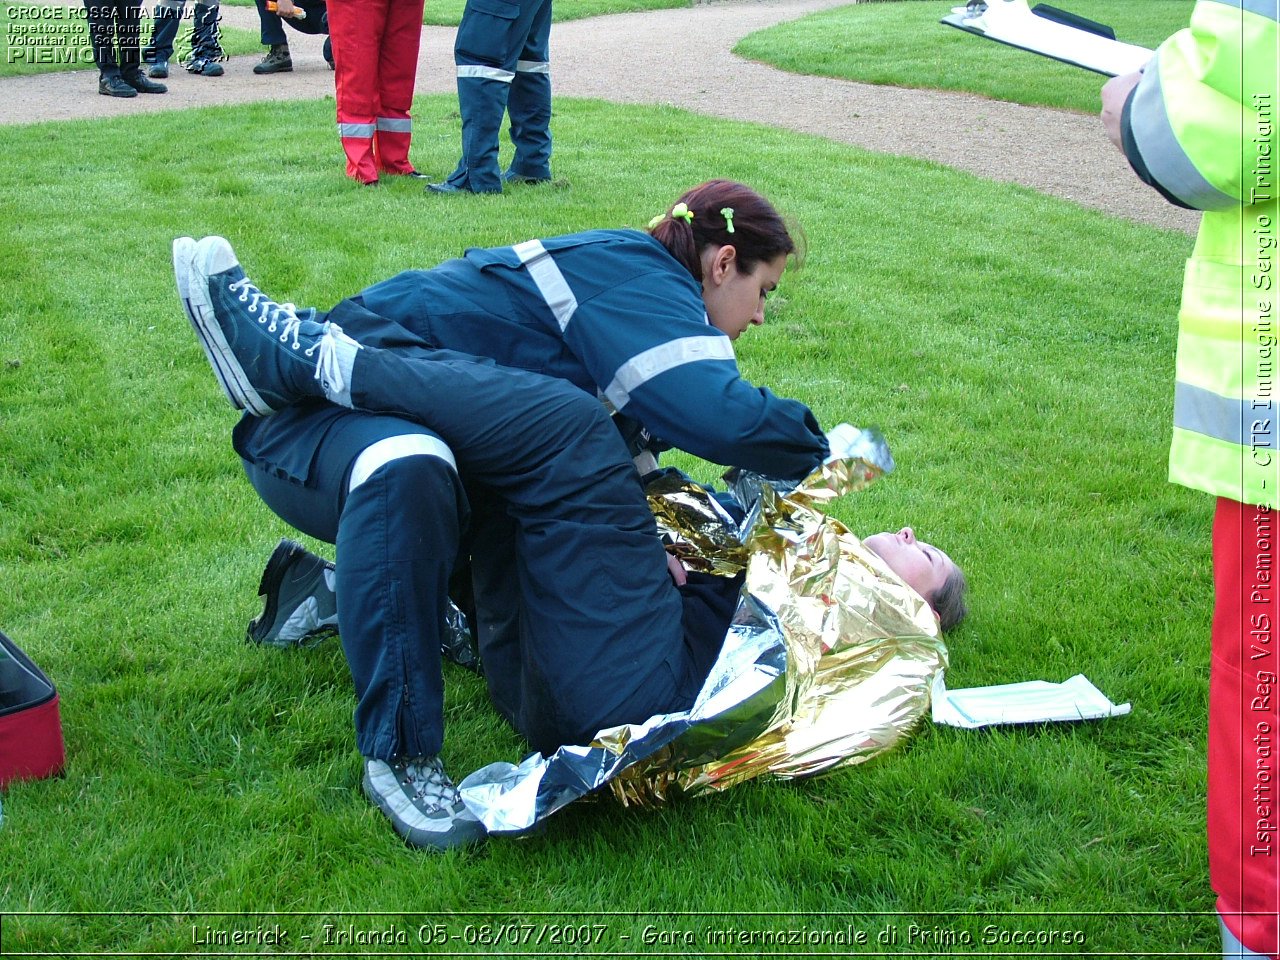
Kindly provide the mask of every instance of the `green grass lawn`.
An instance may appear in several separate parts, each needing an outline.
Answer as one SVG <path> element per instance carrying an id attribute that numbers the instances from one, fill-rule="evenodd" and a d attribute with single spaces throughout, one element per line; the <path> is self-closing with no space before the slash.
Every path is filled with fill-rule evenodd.
<path id="1" fill-rule="evenodd" d="M 600 15 L 687 6 L 691 5 L 691 0 L 557 0 L 553 9 L 553 18 L 556 22 L 580 19 Z M 426 0 L 424 7 L 424 23 L 429 25 L 454 26 L 458 25 L 466 0 Z M 254 0 L 222 0 L 229 6 L 254 6 Z"/>
<path id="2" fill-rule="evenodd" d="M 885 3 L 862 3 L 821 12 L 749 35 L 736 46 L 734 53 L 793 72 L 876 84 L 970 92 L 1000 100 L 1093 112 L 1099 110 L 1099 91 L 1106 78 L 1097 74 L 983 39 L 937 22 L 958 3 L 903 0 Z M 1188 23 L 1193 0 L 1070 0 L 1057 6 L 1112 26 L 1118 40 L 1151 47 Z"/>
<path id="3" fill-rule="evenodd" d="M 359 929 L 447 924 L 451 951 L 486 952 L 480 924 L 508 910 L 506 919 L 602 924 L 593 951 L 746 954 L 766 948 L 716 945 L 707 929 L 891 932 L 903 952 L 957 940 L 956 952 L 1026 952 L 1013 935 L 1083 930 L 1081 951 L 1212 952 L 1217 942 L 1203 841 L 1210 500 L 1165 482 L 1177 294 L 1190 239 L 922 162 L 877 156 L 812 138 L 680 113 L 560 99 L 555 117 L 557 189 L 520 188 L 498 197 L 434 197 L 404 179 L 367 191 L 345 180 L 327 103 L 266 104 L 0 130 L 0 371 L 0 623 L 59 684 L 68 752 L 66 777 L 8 788 L 0 836 L 0 912 L 8 952 L 205 952 L 203 932 L 253 924 L 209 912 L 319 910 Z M 925 726 L 903 748 L 858 768 L 803 783 L 753 783 L 647 814 L 583 801 L 559 813 L 539 836 L 442 856 L 408 850 L 360 793 L 349 675 L 336 642 L 301 652 L 251 648 L 242 641 L 263 562 L 285 528 L 247 485 L 228 440 L 235 418 L 176 303 L 168 251 L 176 234 L 230 236 L 250 276 L 278 299 L 324 306 L 404 267 L 430 265 L 463 249 L 596 226 L 642 225 L 685 188 L 713 174 L 753 182 L 805 226 L 811 254 L 770 299 L 769 323 L 738 341 L 744 375 L 811 404 L 820 419 L 882 426 L 899 469 L 834 511 L 862 533 L 909 523 L 967 568 L 973 615 L 952 637 L 951 687 L 1087 675 L 1132 715 L 1104 722 L 971 732 Z M 524 750 L 489 708 L 479 679 L 448 667 L 446 764 L 456 776 Z M 456 162 L 459 128 L 452 96 L 417 101 L 414 165 L 437 175 Z M 647 927 L 696 935 L 697 946 L 644 944 Z M 322 917 L 264 918 L 293 932 L 322 935 Z M 93 917 L 13 915 L 29 911 L 93 911 Z"/>
<path id="4" fill-rule="evenodd" d="M 24 75 L 71 70 L 91 70 L 95 68 L 87 30 L 84 7 L 55 4 L 0 3 L 0 77 Z M 256 32 L 222 25 L 220 32 L 221 43 L 229 56 L 258 52 L 262 49 Z M 185 56 L 190 50 L 190 18 L 179 33 L 176 51 L 177 56 Z M 142 44 L 151 38 L 151 21 L 149 15 L 142 20 Z"/>

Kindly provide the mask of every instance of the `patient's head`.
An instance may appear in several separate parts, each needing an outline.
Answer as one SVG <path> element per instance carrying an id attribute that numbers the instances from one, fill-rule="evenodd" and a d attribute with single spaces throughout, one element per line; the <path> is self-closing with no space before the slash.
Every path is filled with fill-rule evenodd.
<path id="1" fill-rule="evenodd" d="M 959 623 L 967 613 L 965 598 L 967 584 L 961 570 L 947 554 L 930 544 L 917 540 L 911 527 L 905 527 L 895 533 L 883 532 L 864 538 L 863 543 L 883 560 L 907 585 L 911 587 L 927 601 L 939 618 L 942 630 L 947 630 Z"/>

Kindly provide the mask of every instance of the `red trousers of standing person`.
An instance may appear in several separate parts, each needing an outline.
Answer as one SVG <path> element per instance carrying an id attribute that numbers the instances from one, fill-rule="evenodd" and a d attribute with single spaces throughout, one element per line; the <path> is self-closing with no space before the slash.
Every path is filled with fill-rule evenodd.
<path id="1" fill-rule="evenodd" d="M 1280 669 L 1280 566 L 1276 549 L 1280 542 L 1280 512 L 1219 498 L 1213 532 L 1215 598 L 1210 679 L 1208 762 L 1208 844 L 1211 883 L 1219 898 L 1216 906 L 1228 928 L 1250 951 L 1275 956 L 1279 948 L 1277 912 L 1280 908 L 1280 725 L 1277 709 L 1277 674 Z"/>
<path id="2" fill-rule="evenodd" d="M 412 124 L 410 113 L 416 77 L 424 0 L 328 0 L 328 15 L 335 70 L 337 121 L 346 160 L 346 175 L 366 184 L 376 182 L 381 172 L 399 175 L 414 173 L 409 157 Z"/>

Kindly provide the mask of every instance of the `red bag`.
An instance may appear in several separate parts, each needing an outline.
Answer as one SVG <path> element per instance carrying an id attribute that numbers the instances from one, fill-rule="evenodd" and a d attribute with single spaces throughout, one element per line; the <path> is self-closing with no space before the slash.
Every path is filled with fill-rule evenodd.
<path id="1" fill-rule="evenodd" d="M 59 773 L 64 766 L 65 756 L 57 692 L 49 680 L 21 649 L 0 632 L 0 787 L 14 779 L 41 778 Z"/>

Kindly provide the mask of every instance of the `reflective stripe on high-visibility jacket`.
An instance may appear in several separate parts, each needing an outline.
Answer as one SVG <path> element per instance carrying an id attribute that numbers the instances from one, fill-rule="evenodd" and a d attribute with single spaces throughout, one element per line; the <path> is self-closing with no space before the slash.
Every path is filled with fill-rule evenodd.
<path id="1" fill-rule="evenodd" d="M 1280 507 L 1280 335 L 1276 307 L 1280 299 L 1280 203 L 1280 84 L 1280 0 L 1197 0 L 1189 26 L 1161 44 L 1126 106 L 1123 120 L 1129 157 L 1168 195 L 1205 212 L 1185 277 L 1180 313 L 1170 477 L 1176 483 L 1242 502 Z"/>

